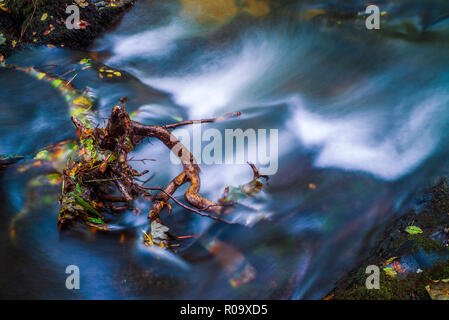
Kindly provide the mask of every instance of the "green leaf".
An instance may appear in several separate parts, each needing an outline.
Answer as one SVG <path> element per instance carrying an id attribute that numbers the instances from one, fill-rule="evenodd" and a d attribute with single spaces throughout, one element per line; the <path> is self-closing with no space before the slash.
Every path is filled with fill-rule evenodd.
<path id="1" fill-rule="evenodd" d="M 104 221 L 100 219 L 96 218 L 88 217 L 88 221 L 92 222 L 96 224 L 104 224 Z"/>
<path id="2" fill-rule="evenodd" d="M 57 185 L 60 182 L 61 176 L 59 173 L 51 173 L 53 174 L 48 174 L 47 177 L 48 182 L 53 185 Z"/>
<path id="3" fill-rule="evenodd" d="M 405 231 L 412 235 L 419 234 L 423 233 L 423 232 L 419 227 L 415 226 L 408 226 Z"/>
<path id="4" fill-rule="evenodd" d="M 42 182 L 40 178 L 41 177 L 38 177 L 34 179 L 29 182 L 29 186 L 33 187 L 37 187 L 42 186 Z"/>
<path id="5" fill-rule="evenodd" d="M 50 173 L 52 174 L 48 174 L 47 177 L 49 179 L 59 179 L 61 176 L 61 174 L 57 173 Z"/>
<path id="6" fill-rule="evenodd" d="M 49 158 L 49 154 L 47 150 L 43 150 L 39 152 L 38 152 L 35 157 L 34 159 L 43 160 L 47 160 Z"/>
<path id="7" fill-rule="evenodd" d="M 1 32 L 0 34 L 0 45 L 2 45 L 6 42 L 6 38 Z"/>
<path id="8" fill-rule="evenodd" d="M 58 88 L 62 85 L 63 81 L 60 79 L 56 79 L 52 81 L 51 80 L 51 85 L 56 88 Z"/>
<path id="9" fill-rule="evenodd" d="M 85 145 L 86 149 L 91 151 L 92 149 L 93 151 L 93 141 L 92 139 L 88 139 L 84 141 L 83 144 Z"/>
<path id="10" fill-rule="evenodd" d="M 82 196 L 83 192 L 83 190 L 82 192 L 80 185 L 79 187 L 79 183 L 76 184 L 76 189 L 79 195 L 80 193 Z"/>
<path id="11" fill-rule="evenodd" d="M 50 195 L 45 195 L 42 199 L 45 204 L 50 205 L 55 202 L 54 201 L 54 200 L 52 196 Z"/>

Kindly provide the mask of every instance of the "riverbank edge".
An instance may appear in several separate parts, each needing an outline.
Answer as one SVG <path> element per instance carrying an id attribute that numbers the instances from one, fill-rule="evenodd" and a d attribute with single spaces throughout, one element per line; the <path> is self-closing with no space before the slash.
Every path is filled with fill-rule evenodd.
<path id="1" fill-rule="evenodd" d="M 360 263 L 337 282 L 333 290 L 323 299 L 344 300 L 427 300 L 437 298 L 435 292 L 439 290 L 447 290 L 448 285 L 440 280 L 449 279 L 449 249 L 448 245 L 449 237 L 449 177 L 443 177 L 432 187 L 423 190 L 423 195 L 414 208 L 397 218 L 391 220 L 376 239 L 374 247 L 365 256 Z M 366 282 L 372 271 L 366 271 L 369 265 L 379 266 L 379 289 L 367 289 Z M 418 268 L 409 267 L 410 261 L 417 262 Z M 438 298 L 445 298 L 444 294 Z"/>

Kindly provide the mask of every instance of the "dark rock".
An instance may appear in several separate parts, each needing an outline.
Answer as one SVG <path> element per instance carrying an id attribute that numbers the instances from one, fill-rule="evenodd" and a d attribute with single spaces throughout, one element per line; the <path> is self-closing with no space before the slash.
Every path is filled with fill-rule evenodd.
<path id="1" fill-rule="evenodd" d="M 0 33 L 2 33 L 6 36 L 7 40 L 4 44 L 0 46 L 0 53 L 6 57 L 11 54 L 13 50 L 21 47 L 25 44 L 40 45 L 47 45 L 65 47 L 76 49 L 80 49 L 88 47 L 99 35 L 117 25 L 126 11 L 134 4 L 135 0 L 104 1 L 103 5 L 99 6 L 91 0 L 85 0 L 86 5 L 83 7 L 79 5 L 81 22 L 80 29 L 68 29 L 65 23 L 70 14 L 66 13 L 66 7 L 75 3 L 71 0 L 60 0 L 56 1 L 44 0 L 35 0 L 36 8 L 31 0 L 11 0 L 5 2 L 9 12 L 1 11 Z M 12 41 L 16 41 L 16 46 L 12 45 Z M 45 13 L 48 17 L 41 19 Z M 111 7 L 111 3 L 116 4 Z"/>

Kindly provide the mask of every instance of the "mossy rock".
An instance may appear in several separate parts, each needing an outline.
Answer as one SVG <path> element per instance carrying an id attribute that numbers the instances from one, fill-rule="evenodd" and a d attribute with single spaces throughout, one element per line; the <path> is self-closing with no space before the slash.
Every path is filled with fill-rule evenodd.
<path id="1" fill-rule="evenodd" d="M 408 300 L 412 299 L 431 300 L 425 288 L 432 280 L 446 279 L 449 278 L 449 260 L 448 262 L 436 264 L 433 268 L 426 270 L 419 274 L 415 273 L 407 275 L 404 279 L 392 278 L 381 271 L 380 278 L 380 289 L 367 289 L 365 283 L 367 276 L 362 268 L 357 271 L 352 283 L 346 287 L 337 289 L 335 295 L 334 299 L 339 300 Z"/>
<path id="2" fill-rule="evenodd" d="M 382 234 L 378 237 L 378 241 L 357 266 L 338 281 L 332 292 L 334 299 L 361 300 L 397 300 L 420 299 L 431 299 L 425 288 L 432 280 L 449 279 L 449 249 L 448 245 L 449 239 L 448 229 L 449 223 L 449 184 L 447 178 L 443 178 L 432 187 L 426 190 L 427 199 L 418 211 L 411 210 L 402 216 L 387 223 Z M 370 265 L 376 265 L 380 267 L 389 259 L 393 257 L 406 258 L 413 258 L 420 254 L 429 255 L 429 265 L 425 267 L 419 267 L 423 272 L 407 272 L 400 277 L 391 277 L 380 269 L 380 289 L 366 289 L 365 282 L 368 276 L 365 272 L 366 267 Z M 417 234 L 409 234 L 406 230 L 408 226 L 418 226 L 424 232 Z M 437 261 L 430 258 L 430 257 L 438 257 Z M 434 237 L 439 234 L 439 238 Z"/>
<path id="3" fill-rule="evenodd" d="M 101 34 L 117 25 L 123 15 L 135 2 L 131 0 L 122 0 L 114 2 L 122 4 L 117 6 L 108 6 L 100 8 L 91 0 L 85 0 L 86 6 L 80 8 L 80 20 L 88 22 L 79 29 L 68 29 L 65 24 L 66 19 L 70 16 L 66 12 L 66 7 L 77 3 L 70 0 L 60 0 L 56 1 L 42 0 L 6 0 L 5 2 L 8 12 L 0 11 L 8 25 L 3 27 L 0 23 L 0 28 L 7 38 L 6 45 L 0 47 L 0 52 L 6 57 L 10 55 L 13 50 L 18 48 L 23 44 L 45 45 L 56 46 L 78 49 L 86 48 Z M 12 41 L 16 41 L 17 47 L 12 45 Z"/>

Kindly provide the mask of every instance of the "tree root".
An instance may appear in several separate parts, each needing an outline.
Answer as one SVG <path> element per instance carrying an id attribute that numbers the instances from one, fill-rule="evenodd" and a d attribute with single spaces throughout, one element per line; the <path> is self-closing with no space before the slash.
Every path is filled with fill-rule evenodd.
<path id="1" fill-rule="evenodd" d="M 148 218 L 151 226 L 154 222 L 161 224 L 160 215 L 164 208 L 168 208 L 168 214 L 172 210 L 170 200 L 193 213 L 225 223 L 234 224 L 219 217 L 228 207 L 232 207 L 235 203 L 226 195 L 217 202 L 206 199 L 199 194 L 201 185 L 199 173 L 200 169 L 195 158 L 190 152 L 169 130 L 181 126 L 197 123 L 209 123 L 240 115 L 240 113 L 233 113 L 218 118 L 195 121 L 186 121 L 164 126 L 146 125 L 131 120 L 124 106 L 126 100 L 122 100 L 122 104 L 114 107 L 106 127 L 102 128 L 91 129 L 74 116 L 72 120 L 80 137 L 80 150 L 76 159 L 68 159 L 67 167 L 63 172 L 63 183 L 61 201 L 61 206 L 58 219 L 58 227 L 63 228 L 75 222 L 82 222 L 89 226 L 106 230 L 105 211 L 111 213 L 125 211 L 130 205 L 131 201 L 141 196 L 149 197 L 153 202 L 148 214 Z M 149 172 L 138 172 L 129 165 L 128 155 L 144 138 L 157 138 L 182 161 L 183 171 L 177 176 L 164 188 L 143 186 L 136 178 Z M 184 195 L 185 199 L 190 206 L 183 204 L 173 196 L 176 190 L 186 183 L 190 184 Z M 250 164 L 254 174 L 254 181 L 262 177 L 254 165 Z M 113 195 L 113 191 L 118 191 L 120 196 Z M 113 203 L 122 203 L 126 205 L 117 206 Z M 153 194 L 149 191 L 159 191 L 159 194 Z"/>

